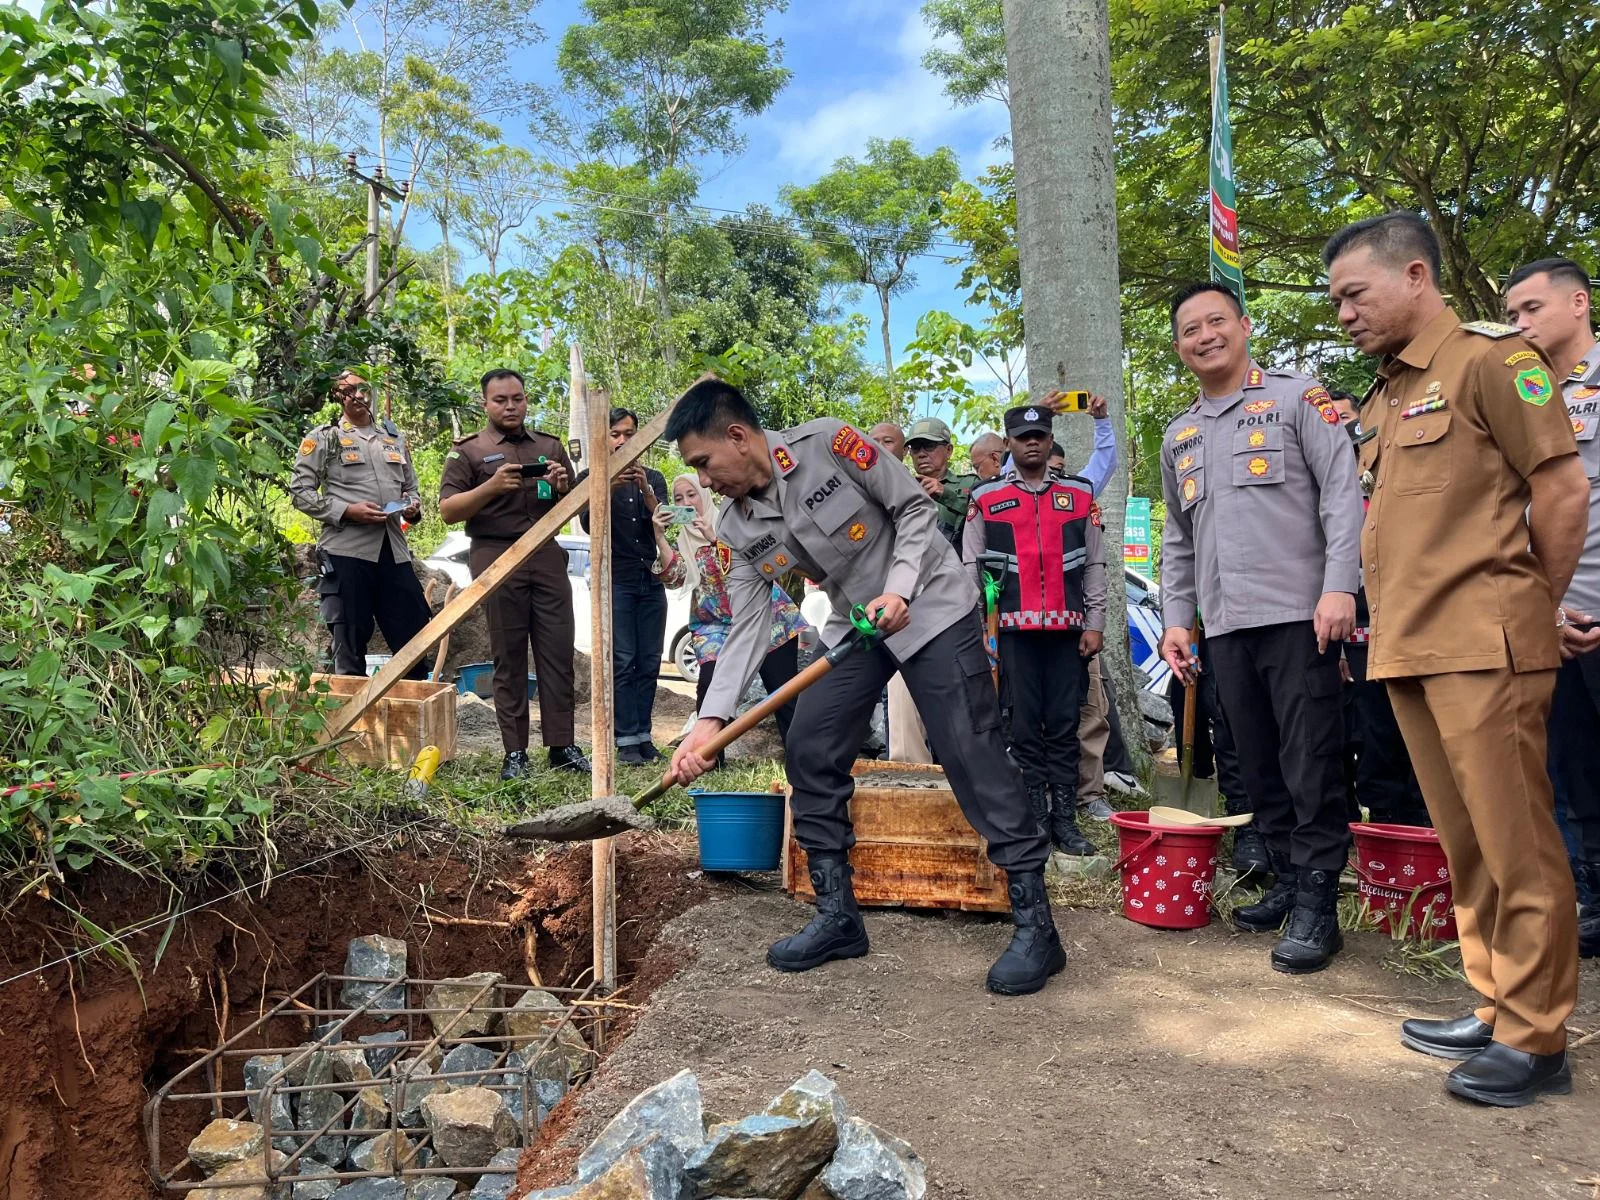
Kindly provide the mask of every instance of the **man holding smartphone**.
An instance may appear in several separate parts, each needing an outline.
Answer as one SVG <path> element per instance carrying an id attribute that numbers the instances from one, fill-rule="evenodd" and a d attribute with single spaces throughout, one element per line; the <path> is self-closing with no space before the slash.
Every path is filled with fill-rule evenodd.
<path id="1" fill-rule="evenodd" d="M 553 539 L 532 554 L 484 604 L 494 659 L 494 702 L 505 753 L 501 779 L 520 778 L 528 773 L 529 712 L 527 674 L 530 637 L 537 674 L 542 736 L 552 766 L 587 774 L 592 768 L 575 741 L 574 613 L 565 552 Z M 571 462 L 561 441 L 548 433 L 525 428 L 528 402 L 522 375 L 502 368 L 488 371 L 479 382 L 488 423 L 484 429 L 456 441 L 447 455 L 440 486 L 440 515 L 448 524 L 464 521 L 471 540 L 469 567 L 475 579 L 542 518 L 571 486 Z"/>

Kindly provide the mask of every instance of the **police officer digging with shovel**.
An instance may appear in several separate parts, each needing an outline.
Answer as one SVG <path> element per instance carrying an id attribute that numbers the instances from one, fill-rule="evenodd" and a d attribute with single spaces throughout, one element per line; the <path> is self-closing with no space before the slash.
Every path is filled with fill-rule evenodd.
<path id="1" fill-rule="evenodd" d="M 862 604 L 882 635 L 870 648 L 842 660 L 798 699 L 788 758 L 795 836 L 807 853 L 818 912 L 804 930 L 771 946 L 766 961 L 777 970 L 800 971 L 868 953 L 868 937 L 851 885 L 850 767 L 880 691 L 898 669 L 926 718 L 928 736 L 964 814 L 986 841 L 991 859 L 1007 873 L 1016 934 L 987 975 L 987 988 L 1003 995 L 1035 992 L 1065 966 L 1066 956 L 1051 916 L 1042 873 L 1049 851 L 1047 837 L 1029 811 L 1020 774 L 1008 757 L 1000 733 L 1000 715 L 980 632 L 976 588 L 937 526 L 933 500 L 864 434 L 835 419 L 819 419 L 782 432 L 765 430 L 739 390 L 713 377 L 696 382 L 679 401 L 665 431 L 703 484 L 727 498 L 718 527 L 718 551 L 726 565 L 733 622 L 699 720 L 673 756 L 672 773 L 686 784 L 712 767 L 699 752 L 733 716 L 740 695 L 765 654 L 770 622 L 770 579 L 794 566 L 824 587 L 836 614 Z M 823 638 L 838 640 L 832 621 Z"/>

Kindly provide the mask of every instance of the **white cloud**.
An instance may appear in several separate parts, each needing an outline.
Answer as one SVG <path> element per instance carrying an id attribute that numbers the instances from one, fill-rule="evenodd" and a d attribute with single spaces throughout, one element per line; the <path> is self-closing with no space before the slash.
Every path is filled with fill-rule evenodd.
<path id="1" fill-rule="evenodd" d="M 856 88 L 801 116 L 774 115 L 766 120 L 776 140 L 779 160 L 803 177 L 823 174 L 839 157 L 862 154 L 870 137 L 908 137 L 924 152 L 940 144 L 950 144 L 971 156 L 1005 130 L 1007 122 L 1004 107 L 992 102 L 959 109 L 943 94 L 941 83 L 921 66 L 922 56 L 935 41 L 920 17 L 919 7 L 913 7 L 892 37 L 881 40 L 893 46 L 871 86 Z M 853 0 L 851 8 L 879 9 L 871 0 Z"/>

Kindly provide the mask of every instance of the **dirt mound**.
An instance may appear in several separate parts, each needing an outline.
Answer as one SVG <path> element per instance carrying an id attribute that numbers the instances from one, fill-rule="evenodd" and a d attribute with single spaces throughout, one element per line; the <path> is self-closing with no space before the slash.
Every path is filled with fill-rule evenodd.
<path id="1" fill-rule="evenodd" d="M 379 932 L 408 941 L 413 976 L 430 978 L 493 969 L 516 981 L 528 978 L 525 933 L 532 929 L 538 975 L 548 985 L 582 984 L 589 977 L 591 897 L 587 846 L 533 856 L 505 843 L 464 838 L 456 831 L 418 827 L 381 850 L 336 855 L 291 875 L 295 862 L 315 862 L 321 851 L 285 847 L 267 894 L 228 898 L 184 918 L 167 939 L 165 923 L 131 938 L 127 949 L 139 965 L 138 979 L 106 953 L 48 966 L 84 939 L 57 904 L 33 898 L 12 912 L 0 951 L 0 979 L 23 976 L 0 989 L 0 1077 L 6 1081 L 7 1103 L 0 1119 L 0 1200 L 79 1200 L 83 1196 L 154 1197 L 142 1122 L 142 1107 L 153 1090 L 254 1019 L 274 999 L 323 970 L 340 970 L 350 936 Z M 634 975 L 661 925 L 706 894 L 691 853 L 658 836 L 630 836 L 619 841 L 619 966 L 628 999 L 641 1000 L 660 975 Z M 74 904 L 101 929 L 119 930 L 167 909 L 170 896 L 157 881 L 99 869 L 77 884 Z M 239 882 L 222 872 L 183 900 L 185 907 L 228 895 Z M 180 1145 L 208 1115 L 197 1111 L 193 1130 L 164 1133 L 165 1144 Z"/>

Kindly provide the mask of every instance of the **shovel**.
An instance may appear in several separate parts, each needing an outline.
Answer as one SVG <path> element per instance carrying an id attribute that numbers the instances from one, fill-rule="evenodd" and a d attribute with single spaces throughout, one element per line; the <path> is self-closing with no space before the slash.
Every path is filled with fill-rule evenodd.
<path id="1" fill-rule="evenodd" d="M 1219 827 L 1238 827 L 1251 823 L 1254 813 L 1233 814 L 1220 817 L 1208 817 L 1183 809 L 1156 804 L 1149 809 L 1149 826 L 1180 827 L 1204 826 Z"/>
<path id="2" fill-rule="evenodd" d="M 585 841 L 610 837 L 631 829 L 649 829 L 655 822 L 641 810 L 667 793 L 677 784 L 670 770 L 655 784 L 635 797 L 609 796 L 552 808 L 504 830 L 508 837 L 563 842 Z M 820 679 L 838 663 L 857 650 L 872 645 L 880 633 L 862 606 L 856 605 L 849 614 L 853 627 L 850 635 L 760 703 L 723 728 L 711 741 L 699 750 L 700 756 L 709 760 Z"/>
<path id="3" fill-rule="evenodd" d="M 1154 779 L 1156 797 L 1172 807 L 1200 815 L 1210 823 L 1216 808 L 1217 788 L 1215 780 L 1195 780 L 1194 775 L 1194 741 L 1196 718 L 1198 680 L 1185 686 L 1180 773 L 1178 777 L 1157 773 Z M 1194 641 L 1195 635 L 1191 630 L 1190 641 Z"/>

